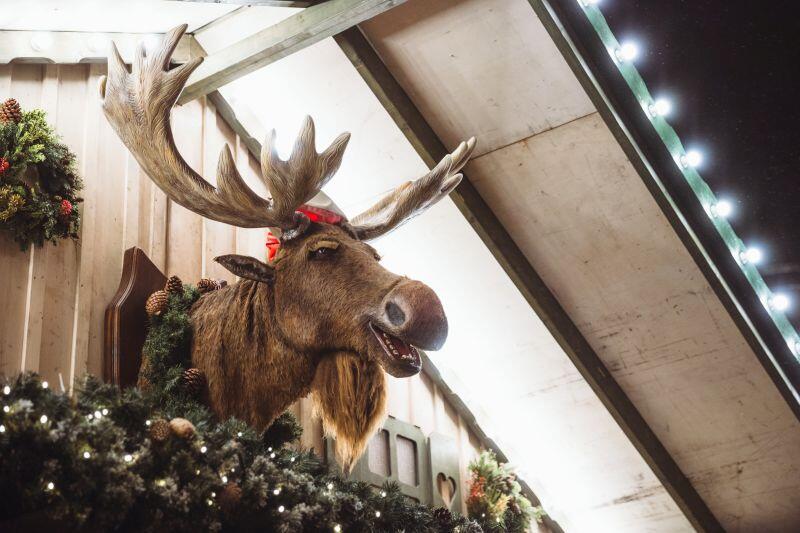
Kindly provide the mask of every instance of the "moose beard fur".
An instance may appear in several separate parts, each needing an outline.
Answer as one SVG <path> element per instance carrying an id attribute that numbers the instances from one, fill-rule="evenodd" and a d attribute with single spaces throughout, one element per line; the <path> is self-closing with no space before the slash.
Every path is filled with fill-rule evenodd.
<path id="1" fill-rule="evenodd" d="M 354 463 L 362 454 L 371 438 L 385 420 L 387 401 L 387 385 L 383 369 L 376 362 L 368 361 L 348 352 L 339 352 L 322 358 L 317 368 L 311 389 L 311 397 L 315 414 L 322 419 L 325 434 L 335 438 L 337 456 L 345 472 L 349 473 Z"/>

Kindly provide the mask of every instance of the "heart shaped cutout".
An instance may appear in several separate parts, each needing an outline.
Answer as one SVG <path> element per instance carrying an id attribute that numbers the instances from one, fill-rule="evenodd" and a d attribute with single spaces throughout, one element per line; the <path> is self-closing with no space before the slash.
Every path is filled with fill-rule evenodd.
<path id="1" fill-rule="evenodd" d="M 445 475 L 444 473 L 439 473 L 437 476 L 437 489 L 447 509 L 450 509 L 456 493 L 456 483 L 454 479 Z"/>

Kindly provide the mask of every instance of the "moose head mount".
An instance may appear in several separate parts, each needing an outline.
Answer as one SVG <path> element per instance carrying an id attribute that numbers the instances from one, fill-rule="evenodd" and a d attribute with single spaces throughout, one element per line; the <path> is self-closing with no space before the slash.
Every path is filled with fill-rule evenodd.
<path id="1" fill-rule="evenodd" d="M 350 134 L 340 134 L 323 153 L 316 152 L 313 120 L 306 118 L 288 161 L 277 157 L 274 130 L 268 135 L 261 152 L 261 179 L 272 197 L 266 200 L 252 191 L 241 178 L 227 145 L 221 150 L 217 170 L 217 187 L 210 184 L 185 162 L 174 143 L 169 113 L 191 73 L 202 63 L 202 57 L 170 69 L 171 56 L 186 28 L 185 24 L 168 32 L 159 48 L 147 53 L 139 46 L 130 74 L 112 42 L 107 75 L 99 84 L 105 116 L 145 172 L 173 201 L 207 218 L 244 228 L 272 228 L 280 239 L 280 252 L 269 264 L 248 256 L 226 255 L 215 259 L 243 281 L 201 297 L 192 310 L 193 326 L 192 363 L 208 375 L 210 408 L 221 416 L 235 416 L 263 429 L 293 402 L 310 392 L 327 433 L 337 437 L 337 452 L 346 468 L 356 460 L 385 416 L 386 392 L 384 370 L 395 377 L 409 377 L 422 369 L 418 349 L 438 350 L 446 340 L 448 324 L 437 295 L 427 286 L 389 272 L 379 264 L 380 256 L 366 241 L 379 237 L 427 209 L 452 191 L 461 181 L 460 169 L 466 164 L 475 146 L 475 138 L 461 144 L 427 174 L 394 190 L 365 212 L 348 221 L 343 216 L 335 223 L 310 220 L 307 204 L 339 169 Z"/>

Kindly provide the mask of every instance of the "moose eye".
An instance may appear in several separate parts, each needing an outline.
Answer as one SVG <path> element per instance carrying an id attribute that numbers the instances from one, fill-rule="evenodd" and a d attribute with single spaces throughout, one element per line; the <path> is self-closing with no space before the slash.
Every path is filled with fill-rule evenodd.
<path id="1" fill-rule="evenodd" d="M 309 250 L 309 257 L 312 259 L 325 259 L 333 256 L 339 247 L 339 243 L 331 241 L 321 241 L 311 246 Z"/>

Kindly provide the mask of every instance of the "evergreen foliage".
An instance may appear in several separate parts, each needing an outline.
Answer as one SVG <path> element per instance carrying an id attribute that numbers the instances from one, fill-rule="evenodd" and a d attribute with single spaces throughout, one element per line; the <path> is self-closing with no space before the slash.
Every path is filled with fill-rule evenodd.
<path id="1" fill-rule="evenodd" d="M 498 463 L 495 453 L 490 450 L 481 453 L 468 467 L 471 474 L 469 495 L 467 501 L 468 514 L 478 522 L 485 531 L 525 532 L 529 530 L 532 518 L 540 523 L 545 515 L 541 506 L 534 507 L 522 493 L 522 489 L 511 467 L 507 464 Z"/>
<path id="2" fill-rule="evenodd" d="M 7 120 L 0 122 L 0 229 L 9 232 L 12 238 L 25 250 L 31 243 L 41 246 L 46 241 L 56 242 L 60 239 L 69 238 L 77 239 L 80 225 L 80 215 L 76 207 L 83 200 L 77 195 L 83 186 L 76 170 L 75 155 L 66 147 L 48 124 L 44 110 L 32 110 L 20 113 L 19 120 Z"/>
<path id="3" fill-rule="evenodd" d="M 188 310 L 199 295 L 194 287 L 186 286 L 181 293 L 171 295 L 166 313 L 153 317 L 145 347 L 147 388 L 122 391 L 88 376 L 72 398 L 52 391 L 34 373 L 22 374 L 0 391 L 0 404 L 9 408 L 0 412 L 0 528 L 38 530 L 44 521 L 55 521 L 57 530 L 126 531 L 230 531 L 327 532 L 334 531 L 481 532 L 479 525 L 442 509 L 435 510 L 408 500 L 392 482 L 377 490 L 364 483 L 344 480 L 310 452 L 287 445 L 300 436 L 300 428 L 288 412 L 261 434 L 235 418 L 217 422 L 209 411 L 179 388 L 179 374 L 189 364 L 188 347 L 191 331 Z M 150 428 L 174 417 L 186 418 L 196 426 L 193 436 L 185 438 L 173 435 L 160 442 L 151 437 Z"/>

